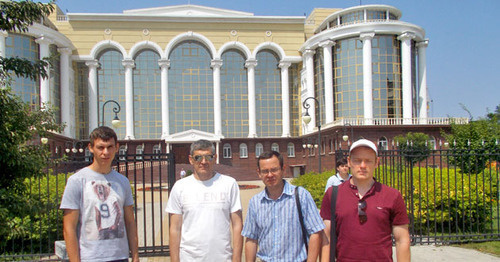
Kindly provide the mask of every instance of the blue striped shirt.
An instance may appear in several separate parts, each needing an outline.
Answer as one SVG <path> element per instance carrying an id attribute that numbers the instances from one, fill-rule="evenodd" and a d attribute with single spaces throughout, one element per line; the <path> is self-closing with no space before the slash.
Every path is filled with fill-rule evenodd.
<path id="1" fill-rule="evenodd" d="M 302 236 L 302 232 L 295 200 L 294 193 L 295 187 L 284 180 L 285 183 L 282 195 L 276 200 L 269 198 L 265 190 L 252 197 L 250 201 L 248 210 L 242 233 L 243 236 L 251 239 L 257 240 L 259 247 L 257 257 L 267 262 L 284 261 L 288 262 L 295 261 L 303 261 L 307 259 L 307 255 Z M 322 230 L 325 226 L 320 216 L 311 194 L 306 190 L 300 187 L 299 192 L 299 196 L 304 219 L 304 223 L 308 234 L 312 234 Z"/>

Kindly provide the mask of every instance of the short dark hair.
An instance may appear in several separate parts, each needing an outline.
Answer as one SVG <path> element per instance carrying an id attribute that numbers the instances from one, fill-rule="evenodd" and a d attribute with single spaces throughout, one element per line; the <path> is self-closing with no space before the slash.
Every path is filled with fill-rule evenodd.
<path id="1" fill-rule="evenodd" d="M 215 147 L 213 143 L 207 140 L 202 139 L 192 143 L 190 147 L 190 155 L 192 156 L 194 153 L 194 151 L 201 150 L 211 150 L 212 154 L 215 154 Z"/>
<path id="2" fill-rule="evenodd" d="M 347 165 L 348 163 L 347 159 L 346 158 L 342 158 L 338 160 L 337 160 L 336 164 L 336 168 L 337 168 L 342 165 Z"/>
<path id="3" fill-rule="evenodd" d="M 260 160 L 264 160 L 272 158 L 274 156 L 276 156 L 278 158 L 281 170 L 282 169 L 283 169 L 284 164 L 283 157 L 278 152 L 274 151 L 269 151 L 262 153 L 258 158 L 257 164 L 259 171 L 260 169 Z"/>
<path id="4" fill-rule="evenodd" d="M 90 133 L 89 140 L 91 146 L 94 146 L 94 143 L 97 138 L 101 139 L 104 141 L 109 141 L 110 139 L 114 139 L 116 145 L 117 141 L 117 136 L 114 130 L 106 126 L 101 126 L 96 128 Z"/>

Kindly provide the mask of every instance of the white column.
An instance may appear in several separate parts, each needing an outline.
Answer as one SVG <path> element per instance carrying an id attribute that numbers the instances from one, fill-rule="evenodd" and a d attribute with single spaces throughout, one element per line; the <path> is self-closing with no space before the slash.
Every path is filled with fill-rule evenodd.
<path id="1" fill-rule="evenodd" d="M 419 90 L 420 103 L 419 114 L 419 122 L 422 124 L 427 124 L 428 113 L 427 108 L 427 103 L 428 103 L 427 99 L 426 68 L 426 49 L 430 40 L 425 40 L 417 44 L 418 52 L 418 57 L 419 79 L 419 85 L 420 83 Z"/>
<path id="2" fill-rule="evenodd" d="M 290 109 L 289 86 L 289 75 L 288 70 L 291 65 L 291 62 L 279 62 L 279 66 L 281 69 L 281 84 L 282 106 L 282 137 L 290 137 Z"/>
<path id="3" fill-rule="evenodd" d="M 222 135 L 221 112 L 221 97 L 220 74 L 220 69 L 222 65 L 222 60 L 215 60 L 215 59 L 211 61 L 211 66 L 213 69 L 213 78 L 214 88 L 213 92 L 214 100 L 214 133 L 217 135 Z"/>
<path id="4" fill-rule="evenodd" d="M 372 31 L 367 33 L 361 33 L 360 38 L 363 43 L 363 98 L 364 120 L 365 125 L 373 125 L 373 96 L 372 71 L 372 40 L 375 35 Z"/>
<path id="5" fill-rule="evenodd" d="M 306 67 L 305 65 L 306 73 L 306 80 L 307 90 L 306 88 L 307 97 L 313 97 L 315 96 L 314 89 L 314 57 L 315 51 L 313 50 L 308 49 L 304 51 L 303 55 L 305 58 Z M 312 130 L 316 125 L 315 112 L 315 108 L 316 106 L 314 101 L 309 100 L 310 106 L 308 110 L 310 117 L 311 115 L 311 120 L 309 124 L 308 125 L 308 130 Z M 302 100 L 301 103 L 302 105 Z"/>
<path id="6" fill-rule="evenodd" d="M 324 79 L 325 101 L 325 117 L 326 123 L 330 123 L 334 121 L 333 90 L 333 73 L 332 50 L 332 46 L 334 46 L 336 42 L 329 40 L 322 42 L 318 45 L 323 48 L 324 64 Z"/>
<path id="7" fill-rule="evenodd" d="M 408 32 L 405 32 L 397 38 L 401 41 L 401 47 L 402 81 L 403 117 L 403 124 L 412 124 L 412 93 L 411 86 L 412 82 L 411 75 L 412 70 L 411 59 L 411 40 L 416 36 L 412 33 Z"/>
<path id="8" fill-rule="evenodd" d="M 168 70 L 170 66 L 170 60 L 164 59 L 159 60 L 159 65 L 161 69 L 161 104 L 162 126 L 162 134 L 161 138 L 164 139 L 169 135 L 169 111 L 168 88 Z M 169 148 L 168 144 L 167 146 L 167 150 Z"/>
<path id="9" fill-rule="evenodd" d="M 0 57 L 6 57 L 6 46 L 5 42 L 7 35 L 8 37 L 8 32 L 4 31 L 5 30 L 0 30 Z M 4 88 L 5 87 L 4 84 L 5 79 L 0 79 L 0 88 Z"/>
<path id="10" fill-rule="evenodd" d="M 125 96 L 126 130 L 125 139 L 132 140 L 130 139 L 135 139 L 134 130 L 134 104 L 133 81 L 133 69 L 135 66 L 134 60 L 122 60 L 122 64 L 125 68 Z"/>
<path id="11" fill-rule="evenodd" d="M 88 109 L 89 119 L 89 133 L 99 126 L 98 111 L 98 89 L 97 72 L 97 68 L 100 66 L 97 60 L 87 61 L 86 64 L 89 68 L 88 87 L 89 111 Z"/>
<path id="12" fill-rule="evenodd" d="M 256 111 L 255 88 L 255 68 L 257 65 L 257 61 L 252 59 L 251 61 L 250 59 L 245 62 L 245 67 L 247 68 L 248 80 L 248 95 L 249 117 L 249 133 L 248 137 L 253 138 L 257 137 L 256 126 Z"/>
<path id="13" fill-rule="evenodd" d="M 70 110 L 74 110 L 74 108 L 70 108 L 70 101 L 75 101 L 74 92 L 70 92 L 70 77 L 69 73 L 70 65 L 70 55 L 73 51 L 69 48 L 58 48 L 58 52 L 60 53 L 60 73 L 61 107 L 61 119 L 62 123 L 66 123 L 63 135 L 67 137 L 72 137 L 71 130 L 74 125 L 74 120 L 71 119 L 71 114 Z"/>
<path id="14" fill-rule="evenodd" d="M 47 65 L 45 69 L 49 77 L 45 78 L 40 77 L 40 105 L 42 109 L 46 103 L 53 102 L 51 101 L 50 100 L 50 65 Z M 39 59 L 42 59 L 46 57 L 50 57 L 50 52 L 49 45 L 53 43 L 53 40 L 50 39 L 44 36 L 40 36 L 42 37 L 36 39 L 35 42 L 39 44 L 40 53 L 39 54 Z"/>

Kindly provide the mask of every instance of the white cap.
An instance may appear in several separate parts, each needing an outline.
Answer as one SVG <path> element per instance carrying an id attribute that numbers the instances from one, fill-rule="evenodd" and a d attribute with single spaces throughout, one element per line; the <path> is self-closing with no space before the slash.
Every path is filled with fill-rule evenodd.
<path id="1" fill-rule="evenodd" d="M 351 145 L 349 153 L 351 153 L 355 148 L 362 147 L 367 147 L 373 150 L 378 157 L 378 153 L 376 145 L 371 141 L 366 139 L 359 139 Z"/>

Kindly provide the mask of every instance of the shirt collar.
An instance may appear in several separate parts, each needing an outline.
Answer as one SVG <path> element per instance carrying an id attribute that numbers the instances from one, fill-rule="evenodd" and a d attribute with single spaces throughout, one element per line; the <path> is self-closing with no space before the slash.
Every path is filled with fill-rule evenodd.
<path id="1" fill-rule="evenodd" d="M 278 200 L 284 196 L 282 195 L 287 195 L 291 196 L 294 194 L 295 186 L 292 185 L 285 180 L 283 178 L 284 186 L 283 191 L 279 198 L 276 200 Z M 268 200 L 275 201 L 269 197 L 267 193 L 267 189 L 265 189 L 263 198 L 264 198 Z"/>
<path id="2" fill-rule="evenodd" d="M 339 173 L 336 173 L 336 177 L 340 180 L 338 181 L 344 182 L 350 179 L 351 178 L 351 174 L 348 174 L 348 178 L 345 180 L 341 177 Z"/>

